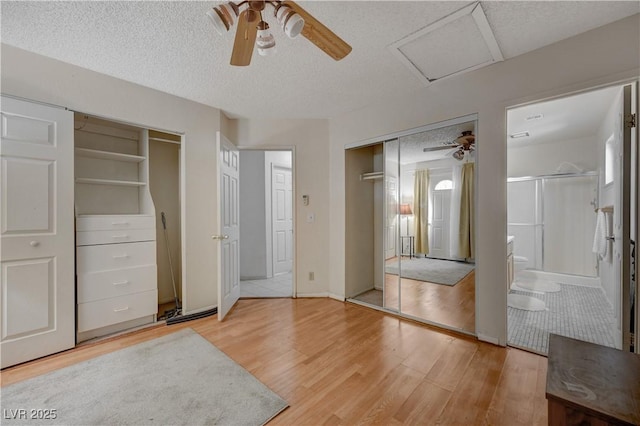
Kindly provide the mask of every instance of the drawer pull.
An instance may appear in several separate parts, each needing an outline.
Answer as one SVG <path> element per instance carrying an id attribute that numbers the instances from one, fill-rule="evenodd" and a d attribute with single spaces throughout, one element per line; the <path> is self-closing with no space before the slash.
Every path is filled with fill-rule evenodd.
<path id="1" fill-rule="evenodd" d="M 125 234 L 121 234 L 123 235 L 112 235 L 112 238 L 115 239 L 128 239 L 129 237 L 129 235 Z"/>
<path id="2" fill-rule="evenodd" d="M 117 308 L 113 309 L 113 312 L 120 312 L 128 310 L 130 308 L 127 306 L 122 308 Z"/>
<path id="3" fill-rule="evenodd" d="M 129 258 L 129 255 L 127 254 L 123 254 L 125 255 L 116 255 L 112 256 L 114 260 L 115 259 L 125 259 Z"/>
<path id="4" fill-rule="evenodd" d="M 40 244 L 39 242 L 34 240 L 35 241 L 31 241 L 30 244 L 30 246 L 34 247 L 38 247 Z"/>
<path id="5" fill-rule="evenodd" d="M 125 226 L 129 224 L 129 222 L 125 221 L 115 221 L 111 223 L 111 224 L 115 226 Z"/>
<path id="6" fill-rule="evenodd" d="M 129 281 L 127 280 L 124 281 L 111 283 L 115 286 L 118 286 L 125 285 L 129 284 Z"/>

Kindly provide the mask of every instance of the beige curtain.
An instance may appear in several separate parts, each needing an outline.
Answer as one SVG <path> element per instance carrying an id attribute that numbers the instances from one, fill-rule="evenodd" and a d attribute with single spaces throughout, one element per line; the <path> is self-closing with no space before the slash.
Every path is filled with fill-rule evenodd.
<path id="1" fill-rule="evenodd" d="M 474 205 L 474 163 L 465 163 L 462 169 L 460 218 L 459 235 L 459 257 L 464 258 L 475 258 Z"/>
<path id="2" fill-rule="evenodd" d="M 414 178 L 414 225 L 415 247 L 416 253 L 429 254 L 428 229 L 428 212 L 429 174 L 428 170 L 416 170 Z"/>

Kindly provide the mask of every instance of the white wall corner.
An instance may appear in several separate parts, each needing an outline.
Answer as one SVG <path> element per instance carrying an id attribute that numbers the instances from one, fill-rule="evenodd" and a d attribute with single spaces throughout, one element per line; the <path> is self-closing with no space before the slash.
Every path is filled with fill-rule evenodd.
<path id="1" fill-rule="evenodd" d="M 329 298 L 337 300 L 343 302 L 346 300 L 344 296 L 335 293 L 329 292 L 328 295 Z"/>

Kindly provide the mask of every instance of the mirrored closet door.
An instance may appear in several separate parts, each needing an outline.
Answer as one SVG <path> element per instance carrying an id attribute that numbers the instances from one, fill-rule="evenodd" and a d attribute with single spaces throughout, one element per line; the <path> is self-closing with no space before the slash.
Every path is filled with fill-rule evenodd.
<path id="1" fill-rule="evenodd" d="M 358 302 L 375 306 L 416 319 L 471 333 L 475 332 L 475 246 L 474 242 L 476 122 L 472 119 L 451 121 L 442 125 L 428 126 L 414 133 L 375 144 L 346 151 L 347 257 L 347 296 Z"/>

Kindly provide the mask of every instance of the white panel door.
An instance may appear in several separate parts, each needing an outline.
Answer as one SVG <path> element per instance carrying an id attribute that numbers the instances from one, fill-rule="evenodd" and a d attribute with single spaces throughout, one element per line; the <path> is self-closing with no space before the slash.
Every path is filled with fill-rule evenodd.
<path id="1" fill-rule="evenodd" d="M 429 257 L 442 258 L 450 258 L 449 242 L 450 230 L 450 215 L 451 193 L 451 189 L 439 190 L 430 189 L 433 195 L 432 206 L 432 215 L 429 230 Z"/>
<path id="2" fill-rule="evenodd" d="M 0 335 L 1 369 L 13 365 L 71 348 L 75 345 L 74 221 L 73 162 L 73 113 L 62 109 L 2 97 L 0 157 L 1 266 L 0 313 Z"/>
<path id="3" fill-rule="evenodd" d="M 290 272 L 292 270 L 293 256 L 293 248 L 292 250 L 293 236 L 292 199 L 293 186 L 292 179 L 292 169 L 280 166 L 272 165 L 272 195 L 271 199 L 272 207 L 272 251 L 273 275 Z"/>
<path id="4" fill-rule="evenodd" d="M 221 322 L 240 297 L 239 275 L 239 193 L 239 153 L 236 147 L 225 137 L 217 131 L 217 142 L 219 157 L 218 163 L 219 169 L 219 225 L 220 234 L 213 237 L 219 240 L 221 245 L 218 251 L 218 272 L 218 318 Z"/>

